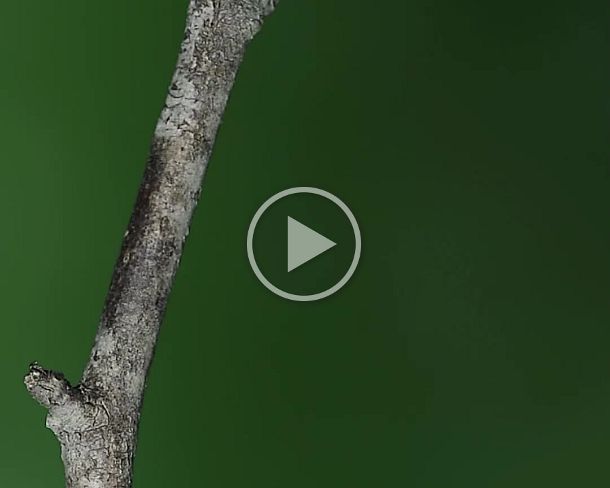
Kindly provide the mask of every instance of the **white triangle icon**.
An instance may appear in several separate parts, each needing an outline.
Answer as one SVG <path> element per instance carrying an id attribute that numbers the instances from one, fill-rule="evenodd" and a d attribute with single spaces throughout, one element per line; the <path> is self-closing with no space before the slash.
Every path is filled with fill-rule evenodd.
<path id="1" fill-rule="evenodd" d="M 316 257 L 336 245 L 336 243 L 320 234 L 294 219 L 288 216 L 288 255 L 287 270 L 289 272 Z"/>

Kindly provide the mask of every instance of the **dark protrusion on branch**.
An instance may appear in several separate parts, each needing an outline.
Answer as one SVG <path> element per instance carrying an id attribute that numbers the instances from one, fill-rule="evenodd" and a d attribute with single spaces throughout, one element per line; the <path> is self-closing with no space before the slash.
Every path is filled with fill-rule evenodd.
<path id="1" fill-rule="evenodd" d="M 72 387 L 62 373 L 48 370 L 40 366 L 38 363 L 34 362 L 29 367 L 29 371 L 24 380 L 27 389 L 33 397 L 45 408 L 50 409 L 54 406 L 61 406 L 73 399 L 75 393 Z"/>

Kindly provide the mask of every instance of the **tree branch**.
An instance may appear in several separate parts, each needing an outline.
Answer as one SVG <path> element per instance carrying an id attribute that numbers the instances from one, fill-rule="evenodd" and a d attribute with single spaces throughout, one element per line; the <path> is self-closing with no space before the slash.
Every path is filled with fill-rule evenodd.
<path id="1" fill-rule="evenodd" d="M 47 424 L 60 440 L 68 488 L 128 488 L 131 484 L 133 462 L 141 404 L 147 375 L 167 301 L 188 232 L 190 221 L 200 193 L 202 180 L 227 100 L 247 44 L 261 27 L 264 17 L 274 9 L 277 0 L 190 0 L 185 33 L 172 83 L 153 137 L 150 155 L 135 206 L 115 269 L 90 358 L 79 385 L 73 388 L 62 375 L 33 364 L 25 380 L 26 387 L 35 399 L 49 410 Z"/>

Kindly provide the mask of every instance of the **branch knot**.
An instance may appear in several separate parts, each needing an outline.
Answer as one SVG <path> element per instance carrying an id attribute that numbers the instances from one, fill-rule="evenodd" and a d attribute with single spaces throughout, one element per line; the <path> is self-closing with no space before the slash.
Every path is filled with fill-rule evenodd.
<path id="1" fill-rule="evenodd" d="M 24 382 L 27 389 L 33 397 L 43 406 L 48 409 L 68 403 L 74 396 L 74 390 L 62 373 L 49 370 L 42 367 L 37 363 L 32 363 L 29 368 L 29 372 L 25 377 Z"/>

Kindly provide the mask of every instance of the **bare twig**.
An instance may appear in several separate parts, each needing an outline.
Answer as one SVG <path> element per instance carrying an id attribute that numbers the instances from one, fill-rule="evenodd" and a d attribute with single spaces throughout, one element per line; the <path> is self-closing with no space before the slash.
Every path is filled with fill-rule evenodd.
<path id="1" fill-rule="evenodd" d="M 68 488 L 126 488 L 131 486 L 132 468 L 140 410 L 146 378 L 169 294 L 200 191 L 202 180 L 226 103 L 246 45 L 261 27 L 264 17 L 274 9 L 276 0 L 190 0 L 185 36 L 168 96 L 154 134 L 149 160 L 115 270 L 89 361 L 79 385 L 72 387 L 62 375 L 32 364 L 24 382 L 32 396 L 48 410 L 47 425 L 60 440 Z"/>

